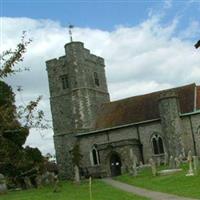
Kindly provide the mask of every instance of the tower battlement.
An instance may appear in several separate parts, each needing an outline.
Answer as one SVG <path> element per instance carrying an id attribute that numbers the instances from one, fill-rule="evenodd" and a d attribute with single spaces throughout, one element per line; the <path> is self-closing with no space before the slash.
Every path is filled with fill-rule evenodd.
<path id="1" fill-rule="evenodd" d="M 58 164 L 62 166 L 61 173 L 71 176 L 70 166 L 65 166 L 65 163 L 70 163 L 70 159 L 69 150 L 73 147 L 74 141 L 72 136 L 78 132 L 84 132 L 92 129 L 98 108 L 99 105 L 110 101 L 105 74 L 105 70 L 104 59 L 91 53 L 88 49 L 84 48 L 84 44 L 81 42 L 70 42 L 64 46 L 66 55 L 46 61 L 49 82 L 50 100 L 53 123 L 54 131 L 54 141 L 57 154 L 57 158 Z"/>

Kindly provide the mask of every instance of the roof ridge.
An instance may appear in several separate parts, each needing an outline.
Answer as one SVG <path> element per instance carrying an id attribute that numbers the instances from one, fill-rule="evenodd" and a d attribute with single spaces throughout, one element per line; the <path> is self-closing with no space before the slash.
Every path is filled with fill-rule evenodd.
<path id="1" fill-rule="evenodd" d="M 149 95 L 156 94 L 162 92 L 164 92 L 172 90 L 176 90 L 180 88 L 189 87 L 187 86 L 192 86 L 196 87 L 194 86 L 200 87 L 200 86 L 197 86 L 196 83 L 192 83 L 190 84 L 189 84 L 181 86 L 171 88 L 162 90 L 160 90 L 148 93 L 140 95 L 133 96 L 125 98 L 124 98 L 117 100 L 104 103 L 103 104 L 103 105 L 113 103 L 117 103 L 121 101 L 128 100 L 133 98 L 146 96 Z"/>

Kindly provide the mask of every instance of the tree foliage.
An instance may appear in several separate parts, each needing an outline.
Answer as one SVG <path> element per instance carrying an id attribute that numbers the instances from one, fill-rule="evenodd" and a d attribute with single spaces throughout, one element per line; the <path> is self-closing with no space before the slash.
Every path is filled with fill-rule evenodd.
<path id="1" fill-rule="evenodd" d="M 24 148 L 23 146 L 29 133 L 29 129 L 33 127 L 36 128 L 45 128 L 49 127 L 44 123 L 44 115 L 43 111 L 38 109 L 38 105 L 42 97 L 40 95 L 36 100 L 32 100 L 25 105 L 16 106 L 15 99 L 15 94 L 10 86 L 5 82 L 5 77 L 12 76 L 16 73 L 28 69 L 19 67 L 19 63 L 23 61 L 23 57 L 28 45 L 30 44 L 31 40 L 26 40 L 24 31 L 21 41 L 14 50 L 8 50 L 4 52 L 0 56 L 1 61 L 0 64 L 0 147 L 0 171 L 8 176 L 18 176 L 26 171 L 34 167 L 42 164 L 44 160 L 39 149 L 35 148 L 28 147 Z"/>

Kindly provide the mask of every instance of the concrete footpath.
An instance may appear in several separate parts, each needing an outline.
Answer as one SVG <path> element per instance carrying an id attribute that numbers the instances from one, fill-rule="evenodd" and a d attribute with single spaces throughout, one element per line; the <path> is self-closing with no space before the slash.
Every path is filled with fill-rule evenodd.
<path id="1" fill-rule="evenodd" d="M 110 178 L 104 178 L 106 179 L 102 179 L 102 181 L 114 187 L 130 193 L 136 194 L 136 195 L 145 197 L 149 198 L 153 200 L 198 200 L 196 199 L 189 198 L 177 196 L 176 195 L 168 194 L 165 193 L 152 191 L 150 190 L 137 187 L 124 183 L 114 180 Z"/>

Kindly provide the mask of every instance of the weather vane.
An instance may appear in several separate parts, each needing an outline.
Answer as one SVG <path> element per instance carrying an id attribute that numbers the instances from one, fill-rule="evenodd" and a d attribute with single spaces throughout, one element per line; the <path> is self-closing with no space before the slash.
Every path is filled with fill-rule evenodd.
<path id="1" fill-rule="evenodd" d="M 200 47 L 200 40 L 194 45 L 196 49 Z"/>
<path id="2" fill-rule="evenodd" d="M 72 33 L 72 28 L 74 28 L 74 26 L 70 24 L 68 28 L 69 28 L 69 29 L 70 42 L 73 42 Z"/>

